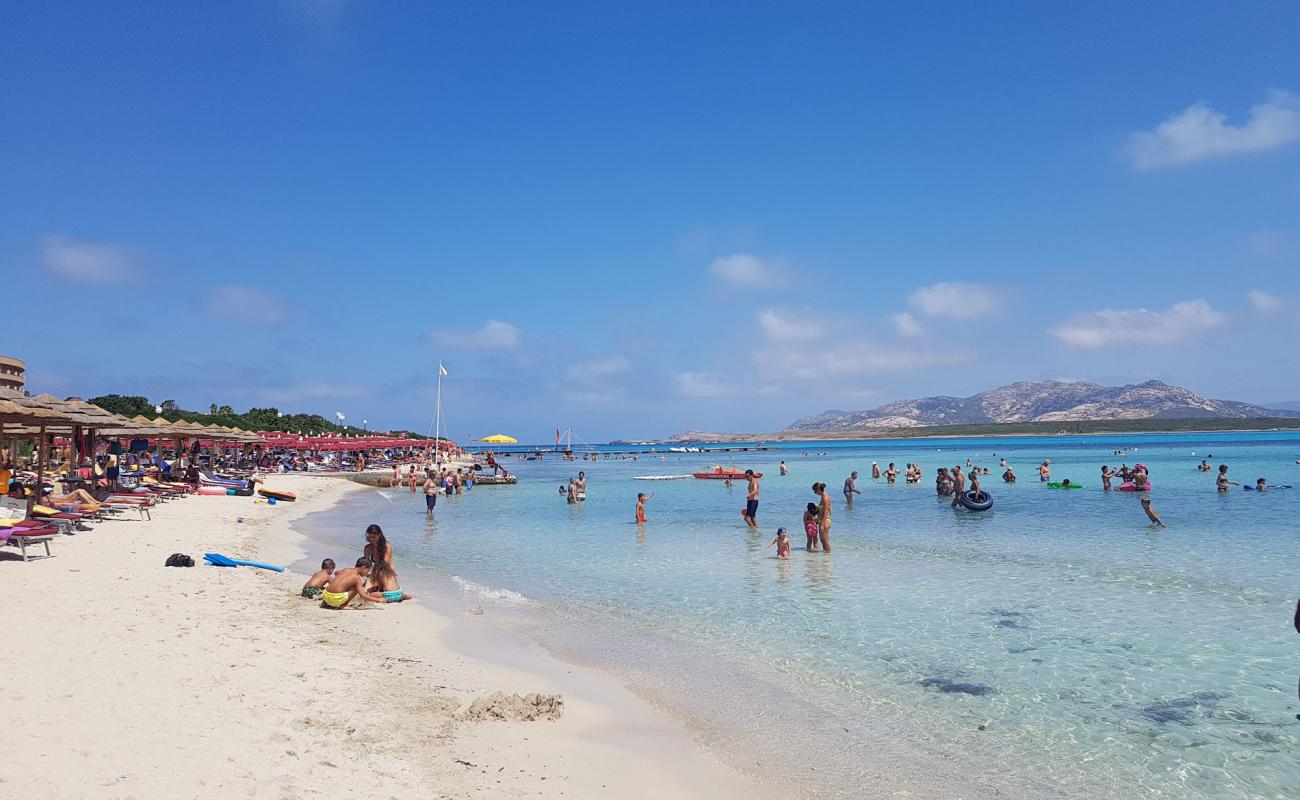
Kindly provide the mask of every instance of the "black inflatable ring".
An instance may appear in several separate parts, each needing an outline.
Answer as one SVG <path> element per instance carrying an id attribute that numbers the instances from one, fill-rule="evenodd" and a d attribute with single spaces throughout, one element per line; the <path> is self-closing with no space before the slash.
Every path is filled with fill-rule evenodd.
<path id="1" fill-rule="evenodd" d="M 959 501 L 961 505 L 970 510 L 975 511 L 982 511 L 990 509 L 993 504 L 992 498 L 987 492 L 981 491 L 977 493 L 968 491 L 961 494 Z"/>

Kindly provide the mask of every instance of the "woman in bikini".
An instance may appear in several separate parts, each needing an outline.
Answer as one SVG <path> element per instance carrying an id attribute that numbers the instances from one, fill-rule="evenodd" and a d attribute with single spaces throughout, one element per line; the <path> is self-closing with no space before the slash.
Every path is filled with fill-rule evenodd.
<path id="1" fill-rule="evenodd" d="M 386 562 L 376 562 L 370 572 L 368 589 L 372 594 L 377 593 L 382 595 L 385 603 L 397 603 L 414 598 L 406 592 L 400 587 L 395 570 Z"/>
<path id="2" fill-rule="evenodd" d="M 366 537 L 367 543 L 364 548 L 363 555 L 377 565 L 381 563 L 391 565 L 393 557 L 393 548 L 387 541 L 379 525 L 371 524 L 366 528 Z"/>
<path id="3" fill-rule="evenodd" d="M 831 552 L 829 533 L 832 525 L 831 512 L 831 499 L 824 483 L 818 482 L 813 485 L 812 489 L 814 493 L 819 495 L 821 501 L 818 507 L 818 530 L 822 552 L 827 553 Z"/>

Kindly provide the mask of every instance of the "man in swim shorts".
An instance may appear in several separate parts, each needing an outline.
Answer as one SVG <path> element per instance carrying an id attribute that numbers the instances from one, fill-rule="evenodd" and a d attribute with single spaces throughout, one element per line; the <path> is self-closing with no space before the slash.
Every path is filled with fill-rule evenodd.
<path id="1" fill-rule="evenodd" d="M 432 469 L 426 472 L 426 478 L 423 484 L 423 489 L 426 500 L 426 515 L 427 519 L 432 519 L 434 510 L 436 506 L 439 489 L 439 484 L 435 479 Z"/>
<path id="2" fill-rule="evenodd" d="M 322 563 L 320 569 L 311 576 L 301 589 L 301 595 L 307 598 L 316 599 L 322 597 L 325 586 L 334 574 L 336 565 L 332 559 L 326 558 Z"/>
<path id="3" fill-rule="evenodd" d="M 748 486 L 746 498 L 746 510 L 745 519 L 748 526 L 752 528 L 757 528 L 756 514 L 759 506 L 759 483 L 752 469 L 747 469 L 745 473 L 748 482 Z"/>
<path id="4" fill-rule="evenodd" d="M 340 610 L 345 609 L 354 597 L 360 596 L 364 600 L 375 602 L 384 602 L 383 597 L 369 594 L 365 588 L 365 580 L 371 571 L 372 563 L 369 558 L 362 557 L 357 560 L 355 568 L 347 568 L 337 571 L 324 587 L 322 594 L 322 607 Z"/>
<path id="5" fill-rule="evenodd" d="M 852 505 L 853 497 L 854 494 L 861 494 L 861 490 L 856 487 L 856 483 L 858 476 L 858 472 L 854 471 L 844 482 L 843 491 L 846 501 L 846 505 Z"/>

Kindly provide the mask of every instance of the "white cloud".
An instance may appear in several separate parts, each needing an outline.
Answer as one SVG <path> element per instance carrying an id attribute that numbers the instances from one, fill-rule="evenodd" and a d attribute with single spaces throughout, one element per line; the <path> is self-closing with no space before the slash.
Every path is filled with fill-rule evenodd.
<path id="1" fill-rule="evenodd" d="M 735 254 L 714 259 L 709 269 L 715 278 L 738 287 L 758 289 L 780 288 L 785 282 L 783 271 L 772 263 L 763 261 L 752 255 L 746 254 Z"/>
<path id="2" fill-rule="evenodd" d="M 911 313 L 904 312 L 893 314 L 890 318 L 894 324 L 899 336 L 911 338 L 920 336 L 924 334 L 924 329 Z"/>
<path id="3" fill-rule="evenodd" d="M 675 375 L 673 379 L 674 387 L 677 394 L 686 397 L 704 398 L 721 396 L 732 392 L 732 388 L 725 383 L 719 376 L 710 373 L 694 372 L 683 372 Z"/>
<path id="4" fill-rule="evenodd" d="M 520 330 L 511 324 L 496 320 L 488 320 L 483 327 L 475 331 L 453 330 L 441 330 L 432 332 L 429 337 L 433 343 L 444 347 L 460 349 L 512 349 L 520 344 L 522 336 Z"/>
<path id="5" fill-rule="evenodd" d="M 1152 131 L 1137 132 L 1130 135 L 1126 149 L 1136 170 L 1148 170 L 1199 161 L 1210 158 L 1269 150 L 1300 139 L 1300 96 L 1284 91 L 1273 91 L 1266 102 L 1252 107 L 1249 120 L 1242 126 L 1228 124 L 1226 115 L 1198 102 L 1160 124 Z"/>
<path id="6" fill-rule="evenodd" d="M 1003 293 L 997 288 L 983 284 L 960 282 L 943 282 L 919 289 L 908 296 L 908 305 L 925 316 L 959 319 L 969 319 L 992 315 L 1000 311 L 1003 306 Z"/>
<path id="7" fill-rule="evenodd" d="M 937 366 L 947 366 L 966 363 L 972 359 L 969 351 L 929 351 L 890 347 L 872 343 L 858 343 L 847 341 L 832 348 L 798 348 L 783 344 L 772 347 L 756 349 L 751 355 L 755 365 L 766 374 L 783 379 L 826 381 L 837 378 L 916 370 Z"/>
<path id="8" fill-rule="evenodd" d="M 1097 348 L 1118 345 L 1141 346 L 1184 343 L 1200 333 L 1220 326 L 1226 317 L 1211 307 L 1204 299 L 1177 302 L 1166 311 L 1154 311 L 1143 308 L 1133 309 L 1107 309 L 1078 315 L 1069 321 L 1048 331 L 1068 346 L 1076 348 Z"/>
<path id="9" fill-rule="evenodd" d="M 125 282 L 135 275 L 135 267 L 129 249 L 114 244 L 81 242 L 64 236 L 46 235 L 41 237 L 40 244 L 42 262 L 47 271 L 70 281 L 93 284 L 112 284 Z"/>
<path id="10" fill-rule="evenodd" d="M 566 373 L 571 380 L 584 383 L 594 383 L 606 379 L 629 373 L 633 370 L 633 363 L 622 355 L 606 358 L 591 359 L 573 363 L 566 369 Z"/>
<path id="11" fill-rule="evenodd" d="M 757 313 L 759 323 L 769 338 L 776 341 L 801 342 L 816 341 L 823 338 L 826 332 L 824 326 L 816 320 L 773 309 L 765 309 Z"/>
<path id="12" fill-rule="evenodd" d="M 267 325 L 274 325 L 284 322 L 288 316 L 288 310 L 280 300 L 270 294 L 255 288 L 231 285 L 219 288 L 211 295 L 206 306 L 207 313 L 216 318 Z"/>
<path id="13" fill-rule="evenodd" d="M 1247 298 L 1256 311 L 1262 313 L 1270 313 L 1286 309 L 1293 304 L 1289 299 L 1272 294 L 1256 289 L 1252 289 L 1247 292 Z"/>

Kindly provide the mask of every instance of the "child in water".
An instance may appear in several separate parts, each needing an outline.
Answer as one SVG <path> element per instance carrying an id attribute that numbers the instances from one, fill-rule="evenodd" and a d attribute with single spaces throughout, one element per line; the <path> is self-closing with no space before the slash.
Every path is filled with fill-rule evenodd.
<path id="1" fill-rule="evenodd" d="M 1153 507 L 1149 498 L 1142 498 L 1141 503 L 1142 507 L 1151 522 L 1151 527 L 1167 527 L 1163 522 L 1154 507 Z"/>
<path id="2" fill-rule="evenodd" d="M 636 523 L 646 523 L 645 505 L 653 496 L 653 492 L 648 496 L 643 493 L 638 493 L 635 508 Z"/>
<path id="3" fill-rule="evenodd" d="M 786 528 L 780 527 L 777 531 L 776 538 L 769 544 L 769 548 L 774 545 L 777 547 L 777 558 L 789 559 L 791 547 L 789 542 Z"/>
<path id="4" fill-rule="evenodd" d="M 319 599 L 323 592 L 323 588 L 334 575 L 336 565 L 333 560 L 328 558 L 323 560 L 321 568 L 312 575 L 303 586 L 301 592 L 301 596 L 312 599 Z"/>
<path id="5" fill-rule="evenodd" d="M 806 550 L 810 551 L 814 551 L 818 549 L 818 539 L 819 533 L 818 524 L 819 510 L 816 503 L 809 502 L 803 516 L 803 522 L 807 539 L 806 544 Z"/>

